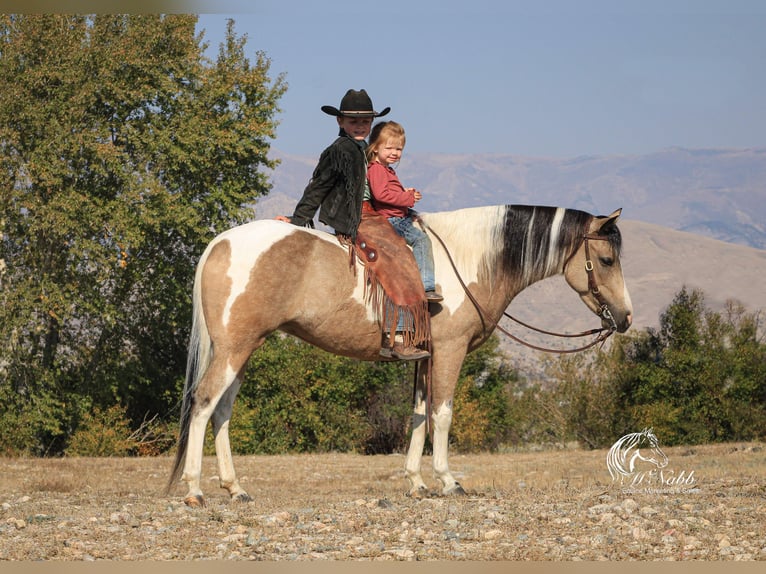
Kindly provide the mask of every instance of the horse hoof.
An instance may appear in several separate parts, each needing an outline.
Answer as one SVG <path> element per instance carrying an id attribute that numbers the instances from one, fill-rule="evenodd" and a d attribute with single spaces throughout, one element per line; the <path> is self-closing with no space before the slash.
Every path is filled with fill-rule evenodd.
<path id="1" fill-rule="evenodd" d="M 245 492 L 242 492 L 232 496 L 232 502 L 239 503 L 248 503 L 253 501 L 252 497 Z"/>
<path id="2" fill-rule="evenodd" d="M 448 496 L 467 496 L 467 493 L 461 485 L 456 481 L 449 489 L 445 488 L 443 491 L 443 495 Z"/>
<path id="3" fill-rule="evenodd" d="M 200 508 L 205 507 L 205 501 L 203 495 L 195 495 L 191 496 L 187 496 L 184 500 L 184 503 L 188 506 L 192 508 Z"/>
<path id="4" fill-rule="evenodd" d="M 426 486 L 421 485 L 421 486 L 411 489 L 407 494 L 409 497 L 417 499 L 423 499 L 428 497 L 428 490 Z"/>

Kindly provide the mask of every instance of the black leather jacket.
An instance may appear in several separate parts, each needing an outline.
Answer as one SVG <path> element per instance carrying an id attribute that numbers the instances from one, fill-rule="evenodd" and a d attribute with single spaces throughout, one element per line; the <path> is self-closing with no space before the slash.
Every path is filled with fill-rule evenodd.
<path id="1" fill-rule="evenodd" d="M 333 228 L 335 232 L 355 238 L 361 215 L 366 176 L 365 143 L 361 145 L 343 132 L 340 136 L 327 148 L 322 153 L 308 185 L 291 218 L 293 224 L 301 226 L 312 226 L 315 213 L 319 208 L 319 221 Z"/>

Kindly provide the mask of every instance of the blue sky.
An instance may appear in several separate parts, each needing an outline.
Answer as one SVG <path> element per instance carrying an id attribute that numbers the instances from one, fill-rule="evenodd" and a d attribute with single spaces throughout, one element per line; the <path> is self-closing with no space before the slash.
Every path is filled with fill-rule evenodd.
<path id="1" fill-rule="evenodd" d="M 317 156 L 336 134 L 335 119 L 319 111 L 323 104 L 338 105 L 347 88 L 366 88 L 378 110 L 390 105 L 390 118 L 403 124 L 407 132 L 407 151 L 451 154 L 492 153 L 558 157 L 649 153 L 674 146 L 697 148 L 766 147 L 766 2 L 755 0 L 611 0 L 465 1 L 443 0 L 389 0 L 385 2 L 293 0 L 225 0 L 212 9 L 211 2 L 199 2 L 200 18 L 213 57 L 224 35 L 227 18 L 234 18 L 237 35 L 247 34 L 247 55 L 263 50 L 271 60 L 271 77 L 284 74 L 289 87 L 281 102 L 280 125 L 272 147 L 289 154 Z"/>

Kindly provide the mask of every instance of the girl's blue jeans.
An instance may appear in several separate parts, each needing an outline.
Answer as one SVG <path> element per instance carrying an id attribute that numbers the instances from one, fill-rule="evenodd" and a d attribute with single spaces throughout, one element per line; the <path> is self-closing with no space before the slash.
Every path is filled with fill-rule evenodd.
<path id="1" fill-rule="evenodd" d="M 414 257 L 419 268 L 425 291 L 431 291 L 435 289 L 434 266 L 432 247 L 431 241 L 428 235 L 423 231 L 415 226 L 413 220 L 409 215 L 404 217 L 393 217 L 387 218 L 397 233 L 404 238 L 407 244 L 412 248 Z"/>
<path id="2" fill-rule="evenodd" d="M 431 291 L 435 289 L 434 265 L 432 247 L 430 237 L 423 231 L 415 226 L 412 217 L 406 216 L 404 217 L 391 217 L 387 219 L 392 225 L 397 234 L 403 237 L 408 245 L 412 248 L 414 257 L 418 266 L 425 291 Z M 396 329 L 399 331 L 403 330 L 403 325 L 401 319 Z"/>

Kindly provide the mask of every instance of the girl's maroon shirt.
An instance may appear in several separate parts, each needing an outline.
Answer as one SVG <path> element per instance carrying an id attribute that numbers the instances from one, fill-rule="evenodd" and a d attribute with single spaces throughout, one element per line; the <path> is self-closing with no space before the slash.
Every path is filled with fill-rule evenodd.
<path id="1" fill-rule="evenodd" d="M 414 192 L 405 190 L 393 168 L 377 162 L 373 162 L 368 166 L 367 175 L 374 208 L 382 215 L 386 217 L 405 217 L 408 213 L 408 209 L 415 205 Z"/>

